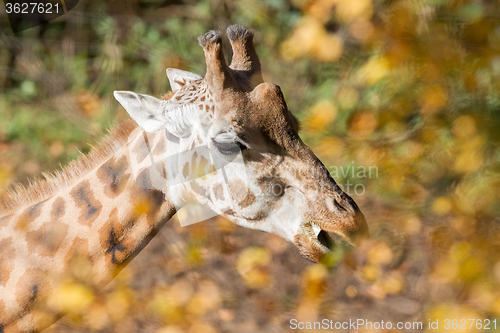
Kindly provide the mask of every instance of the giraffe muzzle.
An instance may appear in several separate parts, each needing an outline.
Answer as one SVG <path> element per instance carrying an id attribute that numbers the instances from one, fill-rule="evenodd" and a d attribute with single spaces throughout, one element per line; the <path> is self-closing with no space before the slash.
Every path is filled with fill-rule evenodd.
<path id="1" fill-rule="evenodd" d="M 302 256 L 314 262 L 318 262 L 322 256 L 330 252 L 334 247 L 338 245 L 334 239 L 338 240 L 342 239 L 352 245 L 356 246 L 360 244 L 362 240 L 369 237 L 368 226 L 367 228 L 366 222 L 361 214 L 354 230 L 345 230 L 345 228 L 338 228 L 338 224 L 334 222 L 329 223 L 308 221 L 302 222 L 300 228 L 300 233 L 295 236 L 294 243 L 298 248 Z"/>
<path id="2" fill-rule="evenodd" d="M 330 252 L 340 242 L 345 241 L 350 244 L 356 246 L 360 244 L 362 240 L 369 237 L 368 227 L 364 216 L 355 203 L 350 197 L 343 193 L 334 199 L 332 198 L 333 205 L 332 210 L 325 214 L 325 210 L 320 210 L 324 213 L 317 217 L 310 216 L 303 221 L 300 226 L 300 232 L 295 237 L 294 242 L 303 256 L 311 261 L 318 262 L 322 256 Z"/>
<path id="3" fill-rule="evenodd" d="M 309 221 L 301 222 L 300 231 L 294 238 L 294 242 L 302 256 L 314 262 L 318 262 L 322 256 L 330 252 L 336 245 L 328 233 L 312 222 Z"/>
<path id="4" fill-rule="evenodd" d="M 340 203 L 334 200 L 335 210 L 334 215 L 329 219 L 324 219 L 312 222 L 324 231 L 339 236 L 346 241 L 354 246 L 358 246 L 362 240 L 369 237 L 369 229 L 363 214 L 352 199 L 346 195 L 347 196 L 346 200 L 342 200 Z"/>

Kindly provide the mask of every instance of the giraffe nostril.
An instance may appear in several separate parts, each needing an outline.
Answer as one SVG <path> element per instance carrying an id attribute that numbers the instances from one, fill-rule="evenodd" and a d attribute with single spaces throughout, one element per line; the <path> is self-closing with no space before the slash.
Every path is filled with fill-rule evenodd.
<path id="1" fill-rule="evenodd" d="M 335 198 L 334 200 L 334 204 L 339 210 L 343 211 L 347 211 L 342 205 L 341 206 Z"/>

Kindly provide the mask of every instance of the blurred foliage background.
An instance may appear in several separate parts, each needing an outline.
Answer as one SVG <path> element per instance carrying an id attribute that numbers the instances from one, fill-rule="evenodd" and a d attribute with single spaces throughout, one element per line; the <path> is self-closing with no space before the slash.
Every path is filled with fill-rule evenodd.
<path id="1" fill-rule="evenodd" d="M 289 332 L 291 317 L 305 322 L 326 318 L 337 321 L 361 318 L 376 321 L 422 321 L 427 328 L 428 319 L 497 319 L 497 332 L 500 324 L 500 173 L 500 3 L 496 0 L 242 0 L 138 0 L 82 0 L 72 11 L 50 23 L 13 35 L 4 12 L 0 17 L 0 189 L 65 164 L 96 145 L 110 125 L 128 118 L 112 96 L 112 90 L 129 90 L 159 96 L 169 90 L 165 69 L 170 66 L 203 74 L 206 67 L 196 37 L 212 28 L 223 30 L 234 22 L 255 28 L 255 38 L 266 80 L 280 85 L 289 106 L 302 122 L 301 135 L 335 176 L 337 182 L 352 195 L 365 214 L 373 237 L 358 249 L 339 248 L 317 265 L 302 259 L 293 245 L 271 235 L 240 228 L 219 217 L 184 228 L 172 220 L 103 293 L 94 294 L 81 286 L 68 286 L 63 293 L 68 302 L 86 304 L 85 310 L 75 312 L 58 322 L 47 332 Z M 362 174 L 357 171 L 371 167 L 378 172 Z"/>

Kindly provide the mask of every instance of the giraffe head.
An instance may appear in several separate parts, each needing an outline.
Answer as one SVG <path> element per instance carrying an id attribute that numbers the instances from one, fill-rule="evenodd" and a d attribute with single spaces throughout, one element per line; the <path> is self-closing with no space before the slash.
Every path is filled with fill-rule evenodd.
<path id="1" fill-rule="evenodd" d="M 199 42 L 204 50 L 207 68 L 205 77 L 175 69 L 168 69 L 167 73 L 173 91 L 162 99 L 130 92 L 115 92 L 115 97 L 144 131 L 150 133 L 164 133 L 171 146 L 175 145 L 178 153 L 175 158 L 166 158 L 164 164 L 169 196 L 178 207 L 192 198 L 199 202 L 207 205 L 215 212 L 242 226 L 274 233 L 294 243 L 304 257 L 316 261 L 329 250 L 328 246 L 332 243 L 326 232 L 337 234 L 351 243 L 356 243 L 360 236 L 367 235 L 368 229 L 363 215 L 353 200 L 339 188 L 325 167 L 298 135 L 298 121 L 289 111 L 279 86 L 262 82 L 260 63 L 253 45 L 253 32 L 235 24 L 226 30 L 233 50 L 232 63 L 228 66 L 223 55 L 220 31 L 211 31 L 200 37 Z M 177 183 L 171 179 L 181 179 Z"/>

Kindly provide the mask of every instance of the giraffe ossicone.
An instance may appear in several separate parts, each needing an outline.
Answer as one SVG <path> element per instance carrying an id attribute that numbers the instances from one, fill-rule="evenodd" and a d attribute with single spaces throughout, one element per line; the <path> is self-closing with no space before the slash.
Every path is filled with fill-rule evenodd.
<path id="1" fill-rule="evenodd" d="M 113 94 L 133 119 L 119 126 L 103 144 L 46 180 L 0 197 L 0 332 L 27 332 L 40 331 L 69 311 L 67 304 L 58 300 L 59 290 L 68 284 L 75 284 L 98 290 L 112 279 L 116 271 L 135 256 L 176 212 L 194 202 L 201 205 L 243 227 L 274 233 L 295 244 L 305 258 L 316 261 L 329 251 L 328 233 L 336 234 L 353 244 L 369 234 L 365 218 L 353 200 L 339 188 L 324 166 L 298 135 L 298 121 L 289 111 L 279 86 L 263 82 L 260 63 L 253 44 L 253 32 L 234 24 L 226 30 L 234 53 L 231 63 L 227 64 L 222 51 L 220 31 L 210 31 L 198 39 L 204 51 L 207 69 L 205 77 L 172 68 L 166 71 L 173 90 L 161 99 L 132 92 L 117 91 Z M 71 265 L 85 263 L 85 274 Z"/>

